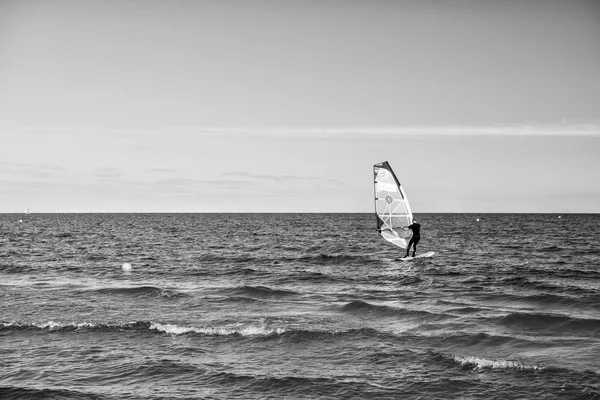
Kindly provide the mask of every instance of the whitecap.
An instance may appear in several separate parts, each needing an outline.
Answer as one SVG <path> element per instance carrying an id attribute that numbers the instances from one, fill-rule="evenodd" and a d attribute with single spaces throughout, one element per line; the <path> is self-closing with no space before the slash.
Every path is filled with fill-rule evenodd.
<path id="1" fill-rule="evenodd" d="M 471 356 L 458 356 L 454 355 L 451 356 L 454 360 L 462 365 L 473 365 L 473 369 L 483 369 L 487 368 L 496 369 L 512 369 L 521 370 L 540 371 L 546 368 L 538 366 L 527 365 L 514 361 L 510 361 L 501 359 L 493 360 Z"/>
<path id="2" fill-rule="evenodd" d="M 178 335 L 189 333 L 195 333 L 213 336 L 229 336 L 233 335 L 248 336 L 263 336 L 278 335 L 287 331 L 283 328 L 270 328 L 263 326 L 248 326 L 239 328 L 217 327 L 209 327 L 205 328 L 189 326 L 180 326 L 173 324 L 164 324 L 153 322 L 150 326 L 151 329 L 171 334 Z"/>

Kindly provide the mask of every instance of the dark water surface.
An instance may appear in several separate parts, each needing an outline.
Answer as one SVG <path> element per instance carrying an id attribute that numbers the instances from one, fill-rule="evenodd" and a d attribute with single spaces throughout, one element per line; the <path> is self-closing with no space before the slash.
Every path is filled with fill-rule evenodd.
<path id="1" fill-rule="evenodd" d="M 54 214 L 22 216 L 3 214 L 0 223 L 0 398 L 131 399 L 331 398 L 600 399 L 600 215 L 419 214 L 423 232 L 418 252 L 435 251 L 435 256 L 405 263 L 396 259 L 403 254 L 377 235 L 373 214 Z M 123 262 L 133 265 L 130 273 L 122 271 Z"/>

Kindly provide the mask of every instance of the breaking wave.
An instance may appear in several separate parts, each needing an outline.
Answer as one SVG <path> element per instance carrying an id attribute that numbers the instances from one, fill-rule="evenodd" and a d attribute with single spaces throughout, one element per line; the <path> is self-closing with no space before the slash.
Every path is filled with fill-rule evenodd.
<path id="1" fill-rule="evenodd" d="M 514 361 L 499 359 L 489 359 L 470 356 L 446 355 L 442 354 L 441 357 L 448 359 L 468 369 L 478 370 L 485 369 L 508 369 L 520 371 L 542 371 L 547 369 L 547 367 L 535 365 L 529 365 Z"/>
<path id="2" fill-rule="evenodd" d="M 363 335 L 372 336 L 380 333 L 376 330 L 364 328 L 339 330 L 307 329 L 272 326 L 265 323 L 261 323 L 233 326 L 201 326 L 185 325 L 148 321 L 142 321 L 126 323 L 109 324 L 92 322 L 64 322 L 49 321 L 38 323 L 0 322 L 0 332 L 21 331 L 42 331 L 59 333 L 92 331 L 97 332 L 118 332 L 135 331 L 139 333 L 157 333 L 175 335 L 225 336 L 259 337 L 282 336 L 306 339 L 318 337 L 325 335 Z"/>

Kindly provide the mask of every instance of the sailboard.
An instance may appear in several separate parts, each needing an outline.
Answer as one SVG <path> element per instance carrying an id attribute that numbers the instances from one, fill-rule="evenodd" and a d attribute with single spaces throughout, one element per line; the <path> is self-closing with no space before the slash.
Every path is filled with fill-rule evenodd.
<path id="1" fill-rule="evenodd" d="M 388 162 L 381 162 L 373 166 L 374 174 L 375 209 L 377 221 L 377 228 L 384 239 L 391 243 L 404 249 L 406 249 L 412 233 L 407 227 L 411 225 L 413 221 L 413 216 L 408 199 L 400 183 Z"/>
<path id="2" fill-rule="evenodd" d="M 24 212 L 24 214 L 25 216 L 29 215 L 29 208 L 26 208 Z M 25 217 L 23 217 L 18 220 L 19 223 L 23 223 L 23 220 Z"/>
<path id="3" fill-rule="evenodd" d="M 408 257 L 399 258 L 399 260 L 405 261 L 409 261 L 421 258 L 426 258 L 431 257 L 436 253 L 432 251 L 430 251 L 419 255 L 417 255 L 414 257 L 410 256 Z"/>

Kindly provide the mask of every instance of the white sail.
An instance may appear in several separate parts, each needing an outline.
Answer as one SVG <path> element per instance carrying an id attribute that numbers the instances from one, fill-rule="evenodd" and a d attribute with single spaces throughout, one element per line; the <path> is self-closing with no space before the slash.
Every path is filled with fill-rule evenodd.
<path id="1" fill-rule="evenodd" d="M 406 228 L 412 224 L 413 216 L 408 200 L 404 191 L 388 162 L 383 162 L 374 165 L 374 177 L 375 207 L 377 222 L 377 228 L 384 239 L 402 248 L 406 248 L 412 234 L 412 232 Z"/>

